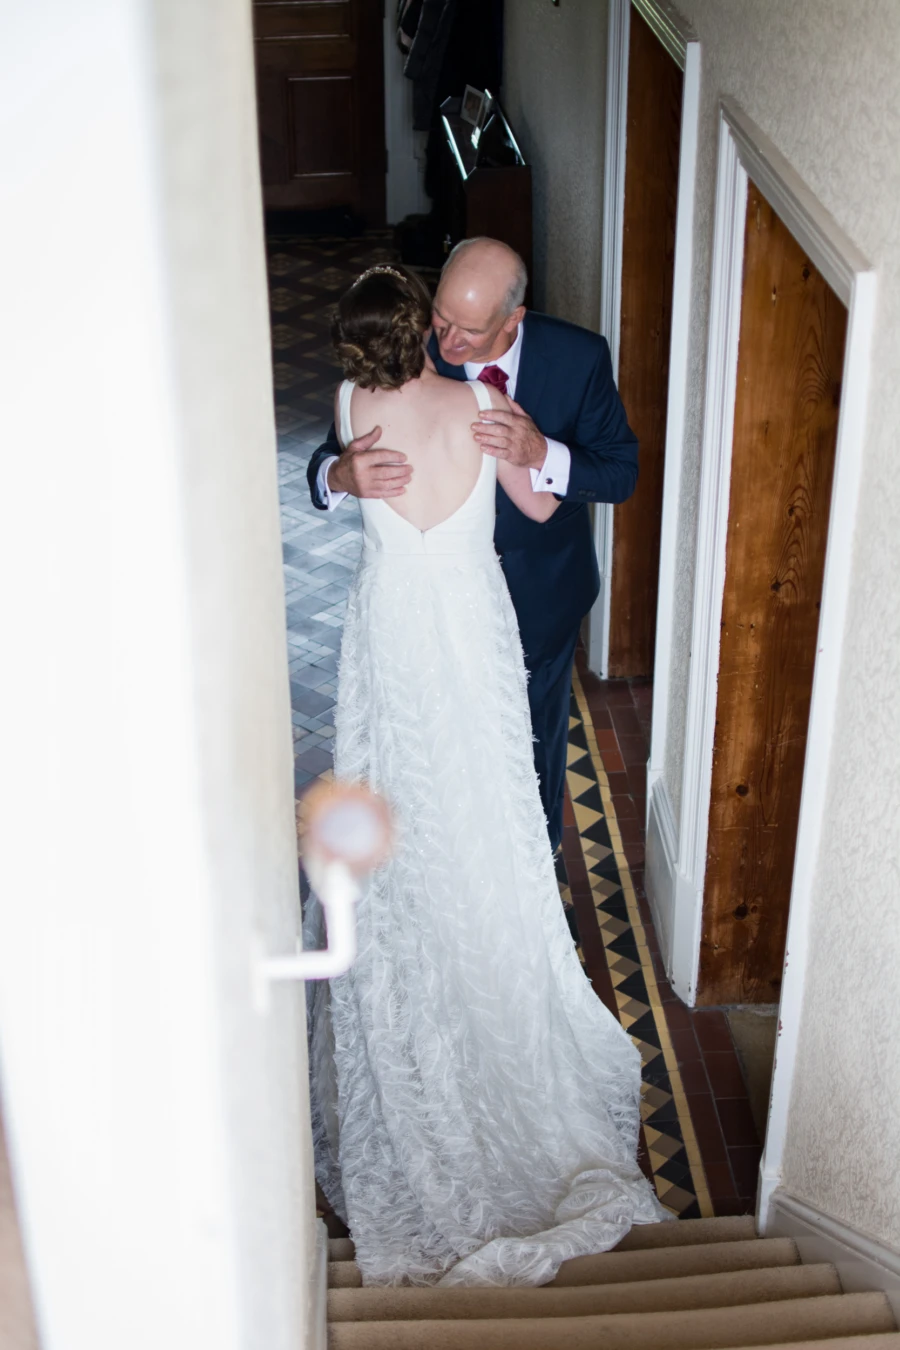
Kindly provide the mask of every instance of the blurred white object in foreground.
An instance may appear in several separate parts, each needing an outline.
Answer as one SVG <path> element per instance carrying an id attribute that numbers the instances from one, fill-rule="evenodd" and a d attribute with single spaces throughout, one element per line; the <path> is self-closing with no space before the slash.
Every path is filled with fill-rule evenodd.
<path id="1" fill-rule="evenodd" d="M 356 955 L 355 903 L 360 899 L 362 880 L 385 859 L 390 851 L 391 825 L 387 804 L 369 789 L 354 785 L 334 783 L 317 785 L 304 796 L 301 807 L 301 853 L 309 881 L 324 910 L 328 939 L 326 949 L 264 960 L 263 973 L 267 980 L 307 980 L 331 978 L 347 972 Z"/>

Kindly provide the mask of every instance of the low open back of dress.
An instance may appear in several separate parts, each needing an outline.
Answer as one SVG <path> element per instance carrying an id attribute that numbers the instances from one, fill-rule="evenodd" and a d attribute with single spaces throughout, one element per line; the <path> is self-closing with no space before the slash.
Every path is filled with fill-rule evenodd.
<path id="1" fill-rule="evenodd" d="M 380 507 L 389 512 L 420 536 L 427 535 L 450 524 L 456 516 L 465 511 L 470 502 L 484 494 L 493 494 L 496 481 L 496 461 L 490 456 L 482 455 L 476 479 L 473 485 L 465 487 L 456 506 L 441 519 L 423 529 L 413 520 L 399 512 L 389 499 L 362 499 L 360 504 L 364 519 L 376 508 L 375 515 Z M 354 438 L 351 416 L 351 402 L 355 384 L 351 381 L 343 381 L 339 391 L 340 431 L 342 443 L 347 446 Z M 480 381 L 468 381 L 468 385 L 472 390 L 479 409 L 488 412 L 493 406 L 488 388 Z"/>

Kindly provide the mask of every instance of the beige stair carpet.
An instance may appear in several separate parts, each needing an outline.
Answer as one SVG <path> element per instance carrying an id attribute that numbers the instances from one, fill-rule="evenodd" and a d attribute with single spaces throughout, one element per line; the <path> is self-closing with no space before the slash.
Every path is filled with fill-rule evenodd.
<path id="1" fill-rule="evenodd" d="M 612 1284 L 727 1272 L 754 1268 L 799 1265 L 799 1252 L 791 1239 L 782 1238 L 667 1248 L 628 1252 L 619 1250 L 595 1256 L 576 1258 L 564 1263 L 550 1287 Z M 352 1261 L 328 1264 L 329 1288 L 362 1288 L 361 1273 Z"/>
<path id="2" fill-rule="evenodd" d="M 525 1318 L 331 1323 L 329 1331 L 329 1350 L 601 1350 L 720 1350 L 741 1346 L 769 1346 L 781 1340 L 792 1341 L 896 1330 L 887 1297 L 876 1292 L 797 1299 L 765 1304 L 675 1312 L 647 1312 L 550 1319 Z"/>
<path id="3" fill-rule="evenodd" d="M 329 1350 L 748 1350 L 752 1347 L 790 1350 L 900 1350 L 900 1338 L 888 1299 L 880 1292 L 843 1294 L 835 1267 L 825 1264 L 801 1265 L 796 1245 L 789 1239 L 758 1239 L 752 1218 L 701 1219 L 636 1227 L 614 1251 L 565 1262 L 554 1282 L 542 1288 L 363 1287 L 349 1238 L 329 1243 Z"/>
<path id="4" fill-rule="evenodd" d="M 825 1264 L 764 1269 L 590 1286 L 485 1289 L 479 1288 L 447 1289 L 409 1288 L 333 1289 L 328 1296 L 329 1321 L 410 1320 L 421 1319 L 550 1318 L 617 1313 L 692 1309 L 738 1305 L 842 1292 L 835 1267 Z"/>

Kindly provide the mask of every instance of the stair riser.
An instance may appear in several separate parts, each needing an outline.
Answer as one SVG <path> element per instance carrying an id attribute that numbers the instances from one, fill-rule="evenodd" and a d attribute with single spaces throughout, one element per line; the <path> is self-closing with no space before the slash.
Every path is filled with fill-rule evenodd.
<path id="1" fill-rule="evenodd" d="M 737 1216 L 667 1222 L 635 1226 L 615 1248 L 617 1252 L 657 1249 L 663 1247 L 679 1246 L 752 1240 L 757 1236 L 754 1219 L 749 1216 Z M 329 1240 L 329 1261 L 353 1260 L 355 1253 L 354 1244 L 350 1238 Z"/>
<path id="2" fill-rule="evenodd" d="M 379 1288 L 330 1291 L 328 1298 L 328 1321 L 358 1321 L 436 1319 L 554 1318 L 604 1314 L 723 1307 L 841 1293 L 841 1286 L 834 1266 L 811 1265 L 643 1282 L 615 1286 L 527 1289 L 447 1289 Z"/>
<path id="3" fill-rule="evenodd" d="M 514 1319 L 500 1320 L 334 1323 L 329 1327 L 329 1350 L 561 1350 L 597 1350 L 599 1345 L 605 1350 L 724 1350 L 728 1347 L 770 1346 L 774 1344 L 897 1330 L 885 1296 L 866 1293 L 820 1297 L 733 1308 L 534 1320 Z"/>
<path id="4" fill-rule="evenodd" d="M 623 1252 L 617 1251 L 611 1253 L 579 1258 L 564 1262 L 550 1287 L 561 1287 L 671 1278 L 752 1268 L 799 1264 L 799 1253 L 792 1239 L 755 1239 L 748 1241 Z"/>
<path id="5" fill-rule="evenodd" d="M 765 1350 L 900 1350 L 900 1332 L 820 1339 L 813 1341 L 791 1342 L 779 1341 L 774 1344 L 766 1345 Z M 755 1350 L 754 1346 L 733 1347 L 733 1350 Z"/>
<path id="6" fill-rule="evenodd" d="M 589 1257 L 577 1258 L 564 1263 L 550 1288 L 590 1285 L 602 1285 L 707 1274 L 744 1269 L 755 1269 L 799 1264 L 799 1255 L 792 1239 L 779 1238 L 673 1248 L 626 1252 L 617 1251 Z M 353 1262 L 340 1261 L 328 1264 L 329 1288 L 357 1288 L 362 1286 L 361 1274 Z"/>
<path id="7" fill-rule="evenodd" d="M 753 1216 L 724 1216 L 634 1226 L 615 1248 L 616 1252 L 626 1252 L 664 1248 L 675 1246 L 752 1240 L 758 1236 Z"/>

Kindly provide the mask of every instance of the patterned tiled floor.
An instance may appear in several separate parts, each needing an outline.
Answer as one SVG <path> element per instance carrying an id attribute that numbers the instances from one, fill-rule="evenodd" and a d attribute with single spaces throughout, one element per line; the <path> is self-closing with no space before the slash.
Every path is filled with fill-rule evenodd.
<path id="1" fill-rule="evenodd" d="M 323 440 L 332 419 L 332 398 L 339 377 L 330 342 L 331 311 L 340 295 L 364 268 L 394 257 L 387 234 L 373 234 L 361 239 L 270 237 L 268 247 L 276 412 L 295 760 L 296 791 L 331 771 L 335 674 L 348 585 L 358 557 L 361 539 L 358 513 L 352 506 L 328 516 L 311 505 L 305 471 L 311 452 Z"/>
<path id="2" fill-rule="evenodd" d="M 576 910 L 585 968 L 599 997 L 629 1032 L 640 1049 L 643 1062 L 642 1131 L 642 1164 L 654 1181 L 660 1200 L 681 1217 L 697 1217 L 713 1213 L 697 1140 L 685 1098 L 677 1060 L 662 1010 L 655 972 L 611 794 L 609 776 L 598 747 L 597 735 L 579 675 L 576 671 L 571 710 L 563 848 L 572 900 Z"/>
<path id="3" fill-rule="evenodd" d="M 754 1210 L 760 1146 L 741 1069 L 724 1011 L 686 1009 L 667 981 L 643 885 L 644 833 L 651 691 L 648 681 L 600 681 L 587 670 L 583 653 L 579 652 L 572 715 L 583 725 L 590 721 L 598 753 L 593 761 L 575 755 L 585 736 L 573 725 L 564 849 L 588 973 L 598 993 L 627 1026 L 627 1017 L 639 1015 L 628 1031 L 644 1040 L 645 1134 L 648 1155 L 661 1193 L 660 1178 L 693 1195 L 701 1214 L 745 1214 Z M 590 761 L 598 770 L 601 806 L 616 859 L 599 864 L 590 856 L 591 838 L 604 828 L 581 811 L 579 802 L 595 810 L 597 796 L 579 796 L 581 781 L 572 779 L 573 770 L 582 778 Z M 610 909 L 618 922 L 628 922 L 641 971 L 621 965 L 621 940 L 610 944 Z M 662 1165 L 661 1158 L 676 1137 L 683 1141 L 686 1153 L 676 1161 L 690 1170 L 675 1181 L 675 1167 Z M 685 1217 L 695 1211 L 685 1197 L 671 1194 L 662 1198 Z M 623 1005 L 632 996 L 651 1009 L 657 1039 L 649 1043 L 650 1019 L 640 1008 Z M 671 1092 L 678 1122 L 675 1129 L 670 1105 L 657 1096 L 658 1090 Z M 655 1133 L 666 1116 L 670 1123 L 661 1129 L 669 1138 L 660 1142 Z M 601 950 L 594 935 L 594 914 L 604 942 Z M 662 1116 L 649 1113 L 655 1102 L 662 1104 Z M 621 890 L 603 893 L 618 878 Z M 648 1053 L 648 1043 L 660 1047 L 660 1053 Z"/>
<path id="4" fill-rule="evenodd" d="M 643 850 L 651 692 L 648 684 L 632 681 L 600 682 L 587 671 L 580 653 L 571 709 L 568 781 L 561 889 L 573 907 L 583 965 L 597 993 L 638 1042 L 643 1058 L 642 1164 L 666 1204 L 681 1217 L 752 1212 L 759 1146 L 740 1069 L 724 1013 L 687 1010 L 671 991 L 664 974 L 643 888 Z M 348 586 L 360 549 L 358 514 L 351 505 L 329 516 L 310 504 L 305 474 L 309 456 L 327 432 L 339 373 L 332 357 L 329 334 L 331 311 L 340 294 L 364 268 L 395 257 L 386 233 L 356 239 L 271 237 L 268 246 L 287 615 L 297 792 L 331 772 L 334 703 L 337 656 Z"/>

